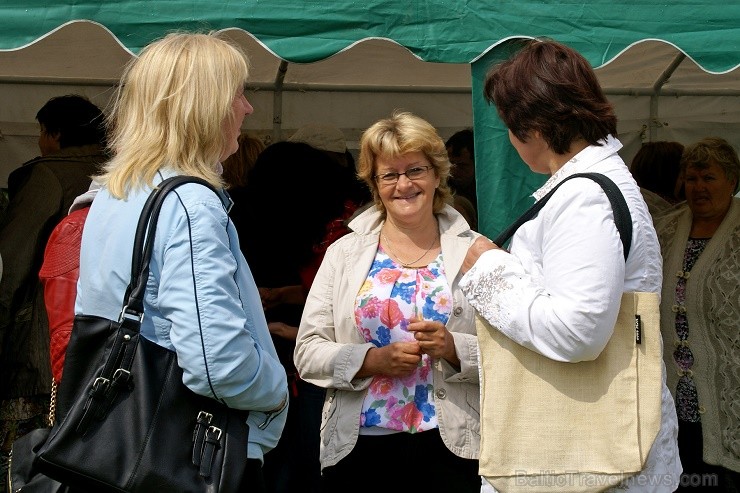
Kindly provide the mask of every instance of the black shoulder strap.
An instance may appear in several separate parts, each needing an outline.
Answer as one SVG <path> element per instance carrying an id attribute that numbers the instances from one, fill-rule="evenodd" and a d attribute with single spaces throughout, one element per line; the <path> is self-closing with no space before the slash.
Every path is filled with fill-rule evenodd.
<path id="1" fill-rule="evenodd" d="M 514 233 L 520 226 L 534 217 L 559 187 L 566 181 L 570 179 L 581 177 L 592 179 L 600 185 L 610 201 L 614 214 L 615 223 L 620 235 L 623 246 L 624 257 L 626 262 L 628 256 L 632 239 L 632 225 L 631 216 L 626 202 L 621 192 L 614 182 L 603 174 L 597 173 L 578 173 L 569 176 L 564 179 L 549 192 L 532 206 L 513 223 L 492 241 L 497 245 L 502 246 Z"/>
<path id="2" fill-rule="evenodd" d="M 162 181 L 151 193 L 144 205 L 139 219 L 135 236 L 132 263 L 131 279 L 124 298 L 124 307 L 121 316 L 125 315 L 139 317 L 143 312 L 143 298 L 149 271 L 149 261 L 151 257 L 156 229 L 158 216 L 166 195 L 172 190 L 185 183 L 197 183 L 207 187 L 215 193 L 219 193 L 210 183 L 198 177 L 181 175 L 168 178 Z"/>

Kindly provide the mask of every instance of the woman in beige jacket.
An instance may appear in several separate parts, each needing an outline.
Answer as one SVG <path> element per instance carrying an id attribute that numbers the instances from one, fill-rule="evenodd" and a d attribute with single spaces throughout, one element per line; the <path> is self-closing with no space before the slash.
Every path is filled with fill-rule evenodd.
<path id="1" fill-rule="evenodd" d="M 328 249 L 308 296 L 298 334 L 294 359 L 301 378 L 327 389 L 321 424 L 321 461 L 324 492 L 346 491 L 347 486 L 361 482 L 365 491 L 393 488 L 390 481 L 398 477 L 420 491 L 479 492 L 481 483 L 478 474 L 479 424 L 479 382 L 474 312 L 459 289 L 460 268 L 469 247 L 477 236 L 462 217 L 449 205 L 450 193 L 447 182 L 451 166 L 443 142 L 432 125 L 410 113 L 398 113 L 371 126 L 361 137 L 358 173 L 374 193 L 375 204 L 349 223 L 351 231 Z"/>

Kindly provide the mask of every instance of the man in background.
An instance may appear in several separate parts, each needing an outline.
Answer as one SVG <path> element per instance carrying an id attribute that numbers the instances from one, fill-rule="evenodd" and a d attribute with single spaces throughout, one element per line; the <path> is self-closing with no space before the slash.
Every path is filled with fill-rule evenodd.
<path id="1" fill-rule="evenodd" d="M 45 417 L 48 413 L 51 381 L 48 322 L 38 275 L 48 237 L 55 226 L 67 213 L 74 199 L 88 190 L 92 175 L 97 174 L 106 158 L 104 115 L 98 107 L 82 96 L 68 95 L 50 99 L 36 114 L 40 126 L 39 147 L 41 155 L 25 163 L 10 174 L 8 181 L 9 202 L 0 226 L 0 255 L 3 261 L 3 274 L 0 280 L 0 436 L 1 456 L 0 469 L 5 470 L 8 453 L 13 441 L 32 429 L 46 426 Z"/>
<path id="2" fill-rule="evenodd" d="M 449 158 L 453 166 L 451 172 L 449 183 L 455 194 L 465 197 L 470 201 L 477 212 L 478 208 L 477 200 L 474 153 L 474 135 L 472 129 L 464 129 L 453 134 L 445 143 Z"/>

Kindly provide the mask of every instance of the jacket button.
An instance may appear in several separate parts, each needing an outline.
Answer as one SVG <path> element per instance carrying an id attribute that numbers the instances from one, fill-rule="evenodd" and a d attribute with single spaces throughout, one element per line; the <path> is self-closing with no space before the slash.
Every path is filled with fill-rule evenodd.
<path id="1" fill-rule="evenodd" d="M 446 395 L 446 390 L 443 388 L 439 389 L 437 389 L 435 393 L 436 397 L 440 399 L 445 399 L 447 394 Z"/>
<path id="2" fill-rule="evenodd" d="M 459 316 L 462 314 L 463 310 L 463 308 L 459 306 L 454 309 L 453 313 L 455 316 Z"/>

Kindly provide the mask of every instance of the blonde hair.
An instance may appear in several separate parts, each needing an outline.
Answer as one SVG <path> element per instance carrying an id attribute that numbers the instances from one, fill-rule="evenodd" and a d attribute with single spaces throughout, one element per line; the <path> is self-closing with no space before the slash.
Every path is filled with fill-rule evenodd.
<path id="1" fill-rule="evenodd" d="M 238 139 L 239 148 L 237 152 L 228 157 L 223 163 L 223 172 L 222 177 L 227 187 L 232 188 L 239 187 L 243 187 L 247 185 L 249 173 L 254 166 L 258 156 L 266 147 L 265 143 L 261 140 L 246 133 L 241 133 Z"/>
<path id="2" fill-rule="evenodd" d="M 374 203 L 385 216 L 385 208 L 381 200 L 377 182 L 374 177 L 377 172 L 376 165 L 378 158 L 394 159 L 412 152 L 422 152 L 429 161 L 436 175 L 440 180 L 439 186 L 435 191 L 433 209 L 435 213 L 440 212 L 445 205 L 452 202 L 452 195 L 448 183 L 451 166 L 445 144 L 433 126 L 425 120 L 409 112 L 396 111 L 390 118 L 378 120 L 361 135 L 357 172 L 358 177 L 366 183 L 372 192 Z"/>
<path id="3" fill-rule="evenodd" d="M 110 126 L 111 130 L 110 145 L 114 156 L 105 167 L 103 175 L 97 179 L 106 186 L 114 197 L 125 199 L 130 189 L 152 184 L 157 170 L 164 166 L 170 167 L 181 174 L 201 177 L 218 188 L 224 184 L 215 166 L 227 144 L 223 126 L 228 119 L 233 118 L 232 105 L 235 95 L 242 90 L 248 76 L 249 67 L 246 55 L 235 45 L 215 34 L 172 33 L 148 45 L 125 69 L 111 115 Z"/>

